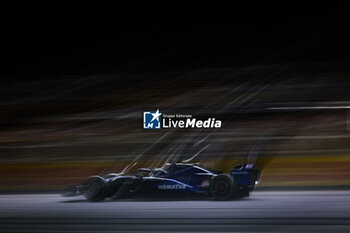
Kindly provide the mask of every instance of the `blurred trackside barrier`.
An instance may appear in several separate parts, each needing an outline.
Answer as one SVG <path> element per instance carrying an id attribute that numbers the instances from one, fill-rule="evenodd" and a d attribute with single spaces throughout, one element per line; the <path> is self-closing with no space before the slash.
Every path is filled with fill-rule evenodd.
<path id="1" fill-rule="evenodd" d="M 259 166 L 264 166 L 260 187 L 270 187 L 331 186 L 350 186 L 350 156 L 325 156 L 319 157 L 313 156 L 297 157 L 279 157 L 262 161 Z M 130 162 L 120 162 L 116 163 L 102 162 L 87 162 L 83 163 L 69 163 L 47 164 L 4 164 L 0 165 L 0 192 L 30 191 L 52 191 L 59 190 L 67 184 L 79 182 L 89 176 L 95 174 L 113 172 L 119 172 Z M 226 172 L 229 172 L 232 167 L 240 161 L 233 159 L 224 159 L 222 160 L 204 160 L 200 163 L 205 167 Z M 155 161 L 139 161 L 134 168 L 147 167 Z M 156 161 L 159 165 L 163 161 Z"/>

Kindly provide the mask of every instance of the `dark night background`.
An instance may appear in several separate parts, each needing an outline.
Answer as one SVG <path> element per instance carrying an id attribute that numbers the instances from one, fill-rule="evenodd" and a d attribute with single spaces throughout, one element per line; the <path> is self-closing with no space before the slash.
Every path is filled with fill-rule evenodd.
<path id="1" fill-rule="evenodd" d="M 144 72 L 177 70 L 189 68 L 210 67 L 243 67 L 257 62 L 264 64 L 271 64 L 287 62 L 303 62 L 320 49 L 316 44 L 300 51 L 294 51 L 283 58 L 283 50 L 295 46 L 300 42 L 320 38 L 317 43 L 322 43 L 323 54 L 312 59 L 316 61 L 342 61 L 347 59 L 348 44 L 346 35 L 348 31 L 347 8 L 341 5 L 337 6 L 322 5 L 312 6 L 298 6 L 291 4 L 276 6 L 247 5 L 207 6 L 190 7 L 171 5 L 158 9 L 161 5 L 141 5 L 137 7 L 119 4 L 53 1 L 32 3 L 5 1 L 2 5 L 1 28 L 3 41 L 1 45 L 2 55 L 6 62 L 1 72 L 10 77 L 33 79 L 42 77 L 49 74 L 117 71 L 123 70 Z M 281 56 L 274 59 L 263 59 L 269 54 L 281 50 Z M 129 66 L 136 61 L 138 65 L 137 69 Z"/>
<path id="2" fill-rule="evenodd" d="M 22 2 L 4 1 L 1 7 L 1 54 L 2 58 L 0 104 L 0 145 L 4 190 L 40 189 L 55 188 L 103 170 L 112 165 L 119 169 L 139 155 L 144 154 L 143 162 L 158 165 L 167 157 L 185 158 L 198 151 L 204 146 L 192 147 L 197 140 L 212 146 L 198 159 L 210 167 L 226 170 L 225 160 L 244 160 L 251 155 L 257 140 L 259 151 L 257 157 L 262 158 L 261 167 L 270 164 L 265 176 L 266 186 L 283 185 L 319 185 L 315 180 L 328 180 L 323 185 L 330 185 L 329 176 L 338 181 L 335 185 L 349 185 L 349 174 L 339 172 L 339 164 L 332 164 L 333 170 L 326 174 L 318 170 L 306 181 L 301 179 L 299 172 L 293 171 L 291 176 L 288 169 L 300 166 L 303 160 L 317 161 L 308 168 L 327 167 L 333 155 L 341 156 L 343 172 L 348 169 L 348 157 L 347 112 L 340 108 L 349 101 L 349 23 L 346 5 L 325 5 L 309 6 L 288 4 L 275 6 L 248 4 L 244 6 L 238 4 L 213 6 L 147 5 L 129 5 L 100 3 L 52 1 L 42 2 Z M 146 150 L 163 132 L 143 132 L 140 127 L 141 108 L 161 108 L 167 112 L 195 113 L 200 117 L 214 116 L 226 122 L 221 130 L 214 131 L 193 131 L 179 130 L 150 150 Z M 296 111 L 270 110 L 274 107 L 305 107 L 317 105 L 341 106 L 338 110 Z M 271 162 L 289 156 L 297 161 L 282 161 L 286 168 L 276 167 Z M 29 174 L 27 183 L 23 184 L 20 177 Z M 70 176 L 60 177 L 63 170 L 69 172 Z M 52 163 L 59 168 L 49 170 Z M 37 164 L 41 169 L 32 171 Z M 324 156 L 322 162 L 318 161 L 319 156 Z M 17 166 L 24 166 L 20 173 Z"/>

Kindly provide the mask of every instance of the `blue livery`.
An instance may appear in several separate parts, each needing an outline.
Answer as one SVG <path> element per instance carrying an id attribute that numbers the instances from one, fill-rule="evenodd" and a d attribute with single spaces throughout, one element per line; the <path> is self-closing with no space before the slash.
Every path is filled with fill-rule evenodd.
<path id="1" fill-rule="evenodd" d="M 249 192 L 253 190 L 255 185 L 259 180 L 259 171 L 255 169 L 252 164 L 240 165 L 233 168 L 229 174 L 209 170 L 202 167 L 197 164 L 175 163 L 169 163 L 161 168 L 152 169 L 142 168 L 130 175 L 112 173 L 105 176 L 99 175 L 91 177 L 80 184 L 68 186 L 63 194 L 65 196 L 72 196 L 82 194 L 90 201 L 100 201 L 106 198 L 116 199 L 129 196 L 141 196 L 164 197 L 171 196 L 175 197 L 192 196 L 205 196 L 213 198 L 217 200 L 227 200 L 236 197 L 245 197 L 249 196 Z"/>

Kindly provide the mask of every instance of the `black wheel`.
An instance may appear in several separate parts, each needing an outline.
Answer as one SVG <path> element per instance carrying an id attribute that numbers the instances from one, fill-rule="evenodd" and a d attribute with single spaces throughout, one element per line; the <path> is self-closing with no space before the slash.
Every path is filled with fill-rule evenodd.
<path id="1" fill-rule="evenodd" d="M 228 175 L 221 174 L 216 176 L 211 180 L 209 190 L 211 195 L 217 200 L 226 200 L 230 199 L 233 195 L 234 189 L 234 181 L 232 177 Z"/>
<path id="2" fill-rule="evenodd" d="M 104 199 L 105 199 L 107 191 L 107 184 L 104 178 L 103 178 L 99 176 L 95 176 L 91 177 L 87 180 L 84 195 L 87 200 L 92 201 L 101 201 Z"/>

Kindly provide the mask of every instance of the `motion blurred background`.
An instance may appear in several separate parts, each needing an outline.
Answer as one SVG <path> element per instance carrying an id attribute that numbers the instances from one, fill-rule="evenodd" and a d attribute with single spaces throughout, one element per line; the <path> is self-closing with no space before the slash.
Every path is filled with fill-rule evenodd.
<path id="1" fill-rule="evenodd" d="M 260 188 L 347 188 L 350 184 L 350 113 L 349 22 L 346 8 L 342 6 L 317 8 L 283 7 L 277 12 L 238 6 L 223 7 L 219 9 L 181 8 L 181 13 L 176 7 L 148 10 L 138 10 L 120 5 L 91 4 L 84 2 L 67 3 L 50 1 L 14 3 L 6 0 L 2 5 L 1 23 L 2 33 L 1 54 L 4 59 L 1 70 L 0 103 L 0 192 L 38 192 L 57 191 L 67 184 L 77 182 L 96 173 L 118 172 L 131 163 L 133 169 L 144 166 L 157 167 L 169 159 L 184 160 L 198 154 L 192 162 L 199 162 L 206 167 L 227 172 L 238 163 L 255 163 L 263 172 Z M 198 117 L 214 117 L 223 121 L 222 129 L 142 130 L 142 111 L 147 108 L 169 113 L 191 114 Z"/>

